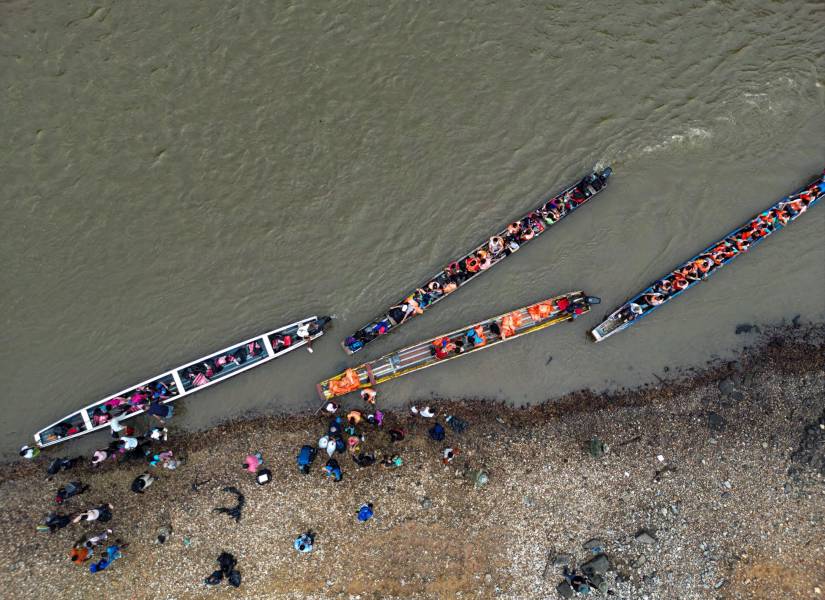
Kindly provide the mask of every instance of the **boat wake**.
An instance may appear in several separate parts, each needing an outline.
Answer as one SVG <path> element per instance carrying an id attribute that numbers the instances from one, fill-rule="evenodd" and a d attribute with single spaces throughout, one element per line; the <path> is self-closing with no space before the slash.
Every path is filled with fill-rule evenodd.
<path id="1" fill-rule="evenodd" d="M 690 127 L 683 133 L 674 134 L 660 143 L 644 146 L 640 153 L 641 155 L 666 151 L 674 147 L 684 147 L 695 148 L 703 145 L 713 137 L 713 132 L 708 129 L 700 127 Z"/>

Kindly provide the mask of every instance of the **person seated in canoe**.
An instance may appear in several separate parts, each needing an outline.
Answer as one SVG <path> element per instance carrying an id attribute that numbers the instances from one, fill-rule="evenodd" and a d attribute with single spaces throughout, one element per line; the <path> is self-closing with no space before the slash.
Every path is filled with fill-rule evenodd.
<path id="1" fill-rule="evenodd" d="M 466 350 L 464 342 L 462 338 L 458 338 L 454 340 L 454 351 L 453 349 L 455 355 L 459 355 L 463 354 Z"/>
<path id="2" fill-rule="evenodd" d="M 666 298 L 664 294 L 657 292 L 649 292 L 643 296 L 643 300 L 650 306 L 656 306 L 662 304 Z"/>
<path id="3" fill-rule="evenodd" d="M 700 278 L 702 278 L 710 272 L 714 266 L 714 262 L 709 256 L 702 255 L 693 261 L 690 267 L 695 274 Z"/>
<path id="4" fill-rule="evenodd" d="M 699 270 L 698 265 L 696 261 L 692 261 L 680 269 L 673 275 L 676 277 L 680 277 L 690 282 L 695 282 L 701 280 L 702 274 Z"/>
<path id="5" fill-rule="evenodd" d="M 388 319 L 383 319 L 375 323 L 371 328 L 371 332 L 374 336 L 378 336 L 386 334 L 391 328 L 391 324 Z"/>
<path id="6" fill-rule="evenodd" d="M 292 336 L 288 334 L 275 334 L 271 339 L 271 344 L 274 352 L 277 353 L 291 346 L 293 342 Z"/>
<path id="7" fill-rule="evenodd" d="M 566 194 L 566 197 L 569 193 L 569 199 L 573 201 L 577 205 L 583 203 L 587 199 L 586 195 L 584 191 L 589 183 L 588 178 L 585 178 L 571 190 Z"/>
<path id="8" fill-rule="evenodd" d="M 785 226 L 790 220 L 788 215 L 783 210 L 779 209 L 772 209 L 771 214 L 777 225 L 775 226 Z"/>
<path id="9" fill-rule="evenodd" d="M 430 301 L 431 303 L 439 298 L 444 295 L 443 287 L 441 281 L 437 278 L 428 283 L 426 287 L 427 292 L 430 296 L 431 300 Z"/>
<path id="10" fill-rule="evenodd" d="M 545 225 L 543 221 L 539 212 L 531 212 L 528 216 L 530 223 L 530 225 L 536 234 L 542 233 L 545 229 Z"/>
<path id="11" fill-rule="evenodd" d="M 102 425 L 107 423 L 111 420 L 111 416 L 108 412 L 108 410 L 105 405 L 95 407 L 91 414 L 91 416 L 93 425 L 97 426 Z"/>
<path id="12" fill-rule="evenodd" d="M 481 264 L 479 259 L 475 255 L 471 255 L 463 261 L 464 269 L 468 274 L 472 275 L 479 272 L 481 268 Z"/>
<path id="13" fill-rule="evenodd" d="M 622 322 L 625 323 L 634 320 L 638 316 L 642 315 L 644 312 L 643 308 L 637 303 L 631 302 L 625 310 L 621 314 L 622 318 Z"/>
<path id="14" fill-rule="evenodd" d="M 119 397 L 112 398 L 106 401 L 104 405 L 110 413 L 115 409 L 124 405 L 128 404 L 128 401 L 123 396 L 117 396 Z"/>
<path id="15" fill-rule="evenodd" d="M 516 311 L 508 314 L 503 317 L 498 325 L 497 325 L 501 339 L 505 339 L 514 335 L 515 335 L 517 329 L 522 323 L 521 315 Z M 536 320 L 541 320 L 534 317 L 533 317 Z M 529 313 L 530 311 L 531 306 L 528 310 Z M 533 313 L 530 313 L 532 317 Z"/>
<path id="16" fill-rule="evenodd" d="M 215 359 L 214 362 L 217 372 L 221 371 L 228 366 L 233 364 L 237 365 L 241 364 L 236 357 L 232 354 L 225 354 Z"/>
<path id="17" fill-rule="evenodd" d="M 505 244 L 503 238 L 499 236 L 492 236 L 488 242 L 487 247 L 489 251 L 493 258 L 495 258 L 503 252 L 505 248 Z"/>
<path id="18" fill-rule="evenodd" d="M 141 409 L 143 405 L 148 403 L 150 396 L 145 387 L 143 386 L 134 390 L 128 398 L 128 405 L 127 412 L 134 412 Z"/>
<path id="19" fill-rule="evenodd" d="M 540 213 L 541 216 L 548 225 L 551 225 L 562 218 L 562 210 L 557 205 L 555 199 L 549 201 L 541 208 Z"/>
<path id="20" fill-rule="evenodd" d="M 206 367 L 202 364 L 201 365 L 197 365 L 187 368 L 184 373 L 189 381 L 190 381 L 193 387 L 199 387 L 204 385 L 210 381 L 210 377 L 207 373 Z"/>
<path id="21" fill-rule="evenodd" d="M 555 313 L 566 309 L 569 304 L 569 300 L 565 297 L 555 301 L 543 301 L 527 307 L 527 312 L 534 321 L 539 322 L 544 320 Z M 520 316 L 517 311 L 513 313 L 518 319 L 516 327 L 521 324 Z M 563 308 L 559 308 L 560 302 Z"/>
<path id="22" fill-rule="evenodd" d="M 584 313 L 586 308 L 589 307 L 589 298 L 581 296 L 580 297 L 574 298 L 568 305 L 564 312 L 568 314 L 573 316 L 574 318 Z"/>
<path id="23" fill-rule="evenodd" d="M 153 399 L 158 399 L 162 400 L 170 397 L 173 395 L 170 390 L 168 386 L 162 381 L 158 381 L 153 384 L 154 388 L 152 394 Z"/>
<path id="24" fill-rule="evenodd" d="M 492 260 L 490 255 L 485 249 L 481 249 L 475 254 L 479 261 L 479 270 L 485 270 L 492 266 Z"/>
<path id="25" fill-rule="evenodd" d="M 423 311 L 418 301 L 417 302 L 412 295 L 407 298 L 401 304 L 391 307 L 388 312 L 390 318 L 394 321 L 396 325 L 404 322 L 413 316 L 423 314 Z"/>
<path id="26" fill-rule="evenodd" d="M 448 357 L 451 352 L 455 351 L 456 347 L 455 343 L 448 337 L 442 337 L 433 341 L 431 349 L 431 354 L 439 360 L 442 360 Z"/>
<path id="27" fill-rule="evenodd" d="M 477 325 L 477 326 L 467 331 L 465 335 L 467 341 L 471 348 L 474 348 L 484 346 L 486 343 L 486 339 L 481 325 Z"/>
<path id="28" fill-rule="evenodd" d="M 534 237 L 535 233 L 531 226 L 524 226 L 521 230 L 520 241 L 522 243 L 530 240 Z"/>

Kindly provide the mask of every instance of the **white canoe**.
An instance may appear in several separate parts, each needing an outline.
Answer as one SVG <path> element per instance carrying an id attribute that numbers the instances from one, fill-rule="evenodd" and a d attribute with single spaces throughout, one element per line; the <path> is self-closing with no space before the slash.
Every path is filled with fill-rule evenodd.
<path id="1" fill-rule="evenodd" d="M 299 339 L 295 334 L 302 324 L 310 324 L 310 340 L 324 335 L 324 326 L 330 321 L 329 317 L 312 316 L 232 345 L 149 379 L 89 405 L 38 431 L 34 436 L 35 443 L 41 448 L 51 446 L 108 427 L 111 420 L 116 417 L 120 422 L 145 412 L 140 405 L 144 405 L 154 397 L 164 403 L 168 403 L 201 390 L 280 357 L 307 344 L 305 340 Z M 292 344 L 285 347 L 278 340 L 284 340 L 288 335 Z M 218 362 L 225 362 L 224 366 L 218 366 Z"/>

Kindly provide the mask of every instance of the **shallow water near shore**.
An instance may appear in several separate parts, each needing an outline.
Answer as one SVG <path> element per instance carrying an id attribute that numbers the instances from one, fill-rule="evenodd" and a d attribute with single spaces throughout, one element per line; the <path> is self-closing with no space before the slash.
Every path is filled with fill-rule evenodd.
<path id="1" fill-rule="evenodd" d="M 430 395 L 538 402 L 581 388 L 600 390 L 642 383 L 665 371 L 730 355 L 752 338 L 734 333 L 739 323 L 825 320 L 825 211 L 819 206 L 714 277 L 631 329 L 597 346 L 585 333 L 626 298 L 822 170 L 825 153 L 825 66 L 817 24 L 825 18 L 822 3 L 696 2 L 675 5 L 547 3 L 447 5 L 337 3 L 326 10 L 306 4 L 172 4 L 4 3 L 0 13 L 0 70 L 3 178 L 0 199 L 0 299 L 3 309 L 0 379 L 3 383 L 0 449 L 6 458 L 37 429 L 98 398 L 230 343 L 312 314 L 335 314 L 335 328 L 308 354 L 302 351 L 185 399 L 179 425 L 196 428 L 249 412 L 315 409 L 314 383 L 348 366 L 402 346 L 561 292 L 580 289 L 604 299 L 587 317 L 383 386 L 382 400 L 391 405 Z M 610 164 L 616 172 L 607 190 L 523 251 L 394 334 L 348 359 L 337 342 L 448 261 L 593 167 Z"/>

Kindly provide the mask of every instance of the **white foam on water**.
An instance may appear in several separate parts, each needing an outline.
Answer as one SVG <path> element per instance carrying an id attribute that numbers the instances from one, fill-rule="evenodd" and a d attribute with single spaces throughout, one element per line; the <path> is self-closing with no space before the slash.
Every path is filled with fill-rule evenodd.
<path id="1" fill-rule="evenodd" d="M 708 129 L 697 127 L 690 127 L 683 133 L 674 134 L 665 140 L 657 144 L 649 145 L 642 148 L 641 154 L 647 154 L 665 151 L 675 146 L 684 146 L 695 147 L 701 145 L 705 142 L 713 137 L 713 132 Z"/>

